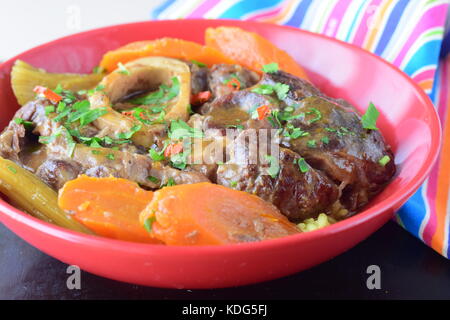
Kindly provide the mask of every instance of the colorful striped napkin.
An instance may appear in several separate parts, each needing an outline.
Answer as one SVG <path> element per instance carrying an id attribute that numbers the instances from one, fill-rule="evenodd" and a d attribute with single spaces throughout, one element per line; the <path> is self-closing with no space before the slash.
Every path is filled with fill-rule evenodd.
<path id="1" fill-rule="evenodd" d="M 399 211 L 396 217 L 399 224 L 444 256 L 449 257 L 449 245 L 450 195 L 449 191 L 450 171 L 450 116 L 447 112 L 450 101 L 450 83 L 449 79 L 450 65 L 450 57 L 442 62 L 437 73 L 445 25 L 449 0 L 257 0 L 167 0 L 151 13 L 152 19 L 206 18 L 220 18 L 263 21 L 296 27 L 336 38 L 353 44 L 375 53 L 401 69 L 419 84 L 435 103 L 443 124 L 445 138 L 441 155 L 429 178 L 418 191 Z"/>

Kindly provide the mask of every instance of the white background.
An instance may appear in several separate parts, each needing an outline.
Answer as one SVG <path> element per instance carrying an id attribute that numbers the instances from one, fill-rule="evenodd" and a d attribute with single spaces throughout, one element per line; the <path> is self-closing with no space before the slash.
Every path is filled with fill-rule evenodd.
<path id="1" fill-rule="evenodd" d="M 151 10 L 160 4 L 163 0 L 125 0 L 120 1 L 114 0 L 0 0 L 0 62 L 35 46 L 66 35 L 104 26 L 129 22 L 149 20 Z"/>

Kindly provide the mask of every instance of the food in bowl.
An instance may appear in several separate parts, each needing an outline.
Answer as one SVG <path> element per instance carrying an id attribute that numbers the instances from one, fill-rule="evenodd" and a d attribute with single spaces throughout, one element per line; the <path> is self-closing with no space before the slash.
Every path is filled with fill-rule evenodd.
<path id="1" fill-rule="evenodd" d="M 1 190 L 13 203 L 39 218 L 71 229 L 123 240 L 171 245 L 212 245 L 265 240 L 313 230 L 354 215 L 385 187 L 395 173 L 394 155 L 376 126 L 378 111 L 371 103 L 362 117 L 348 102 L 327 96 L 308 81 L 306 73 L 285 53 L 258 35 L 235 28 L 221 27 L 206 31 L 206 46 L 184 40 L 167 38 L 132 43 L 106 54 L 92 75 L 51 74 L 18 60 L 12 71 L 12 87 L 21 107 L 0 136 Z"/>

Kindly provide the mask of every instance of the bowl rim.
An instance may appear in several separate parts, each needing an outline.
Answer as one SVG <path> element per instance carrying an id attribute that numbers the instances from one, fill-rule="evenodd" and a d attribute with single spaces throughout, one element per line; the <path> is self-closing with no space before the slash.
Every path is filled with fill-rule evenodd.
<path id="1" fill-rule="evenodd" d="M 182 23 L 204 23 L 218 26 L 222 23 L 243 28 L 250 25 L 255 27 L 262 26 L 278 29 L 288 29 L 322 39 L 356 51 L 380 62 L 392 70 L 396 72 L 414 88 L 418 99 L 428 108 L 430 119 L 430 151 L 418 172 L 407 185 L 390 195 L 379 203 L 351 217 L 332 225 L 310 232 L 306 232 L 274 239 L 255 242 L 220 245 L 188 246 L 174 245 L 170 246 L 140 243 L 114 239 L 93 235 L 85 234 L 67 229 L 38 219 L 16 208 L 0 198 L 0 221 L 4 220 L 3 216 L 6 215 L 11 219 L 24 224 L 31 228 L 48 235 L 85 246 L 98 247 L 142 255 L 157 254 L 175 254 L 180 255 L 193 253 L 210 254 L 218 254 L 232 253 L 240 251 L 270 250 L 289 245 L 296 245 L 300 242 L 314 241 L 315 239 L 333 235 L 345 230 L 354 228 L 368 220 L 370 220 L 407 200 L 420 186 L 430 173 L 438 157 L 441 145 L 442 133 L 440 119 L 432 102 L 425 92 L 405 73 L 385 60 L 373 53 L 356 46 L 334 38 L 293 27 L 254 21 L 244 21 L 229 19 L 185 19 Z M 118 28 L 130 26 L 142 26 L 158 24 L 179 24 L 180 20 L 151 20 L 111 25 L 76 33 L 55 39 L 34 47 L 16 55 L 0 64 L 0 71 L 7 65 L 11 64 L 22 56 L 44 48 L 56 42 L 70 38 L 91 34 L 101 33 Z"/>

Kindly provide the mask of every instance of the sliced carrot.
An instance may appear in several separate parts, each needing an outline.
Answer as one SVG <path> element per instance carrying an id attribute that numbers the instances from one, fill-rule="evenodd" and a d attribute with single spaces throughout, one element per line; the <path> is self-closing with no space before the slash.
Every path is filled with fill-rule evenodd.
<path id="1" fill-rule="evenodd" d="M 214 64 L 224 63 L 233 64 L 234 61 L 217 50 L 197 43 L 180 39 L 170 38 L 163 38 L 155 40 L 133 42 L 114 50 L 107 52 L 103 57 L 100 66 L 110 72 L 116 69 L 119 62 L 125 64 L 125 63 L 138 58 L 150 56 L 162 56 L 171 58 L 182 59 L 189 61 L 193 60 L 202 62 L 208 66 L 212 66 Z"/>
<path id="2" fill-rule="evenodd" d="M 290 222 L 271 204 L 254 195 L 210 183 L 198 183 L 166 187 L 155 192 L 153 199 L 140 215 L 140 223 L 150 228 L 154 236 L 169 245 L 214 245 L 263 240 L 281 237 L 300 232 L 296 226 Z"/>
<path id="3" fill-rule="evenodd" d="M 236 27 L 219 27 L 217 28 L 208 28 L 205 33 L 205 41 L 206 45 L 218 50 L 238 63 L 252 70 L 260 72 L 263 66 L 270 63 L 277 63 L 280 69 L 287 72 L 304 79 L 308 79 L 306 72 L 288 53 L 280 49 L 263 37 L 256 33 L 247 31 Z"/>
<path id="4" fill-rule="evenodd" d="M 58 206 L 67 212 L 74 214 L 75 219 L 99 235 L 110 238 L 131 241 L 151 243 L 162 243 L 153 237 L 147 231 L 139 222 L 139 214 L 148 204 L 152 200 L 153 192 L 142 189 L 135 182 L 124 179 L 111 177 L 105 178 L 95 178 L 82 175 L 76 179 L 67 182 L 59 192 L 58 201 Z"/>

